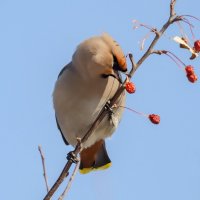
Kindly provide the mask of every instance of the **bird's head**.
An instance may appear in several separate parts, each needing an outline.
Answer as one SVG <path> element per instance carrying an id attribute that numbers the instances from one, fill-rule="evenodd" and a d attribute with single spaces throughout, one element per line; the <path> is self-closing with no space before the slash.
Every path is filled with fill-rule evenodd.
<path id="1" fill-rule="evenodd" d="M 117 42 L 110 36 L 106 33 L 104 33 L 104 34 L 98 37 L 93 37 L 86 40 L 79 45 L 73 56 L 73 57 L 72 61 L 75 68 L 80 72 L 82 76 L 86 78 L 91 77 L 89 78 L 95 77 L 93 78 L 100 77 L 107 78 L 108 76 L 112 76 L 117 78 L 116 75 L 118 71 L 126 72 L 127 70 L 126 58 L 121 48 Z"/>

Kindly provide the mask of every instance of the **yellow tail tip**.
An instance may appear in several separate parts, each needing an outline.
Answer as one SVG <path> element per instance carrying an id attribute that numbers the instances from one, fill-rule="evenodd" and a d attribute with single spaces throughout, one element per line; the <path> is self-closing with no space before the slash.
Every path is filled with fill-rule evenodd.
<path id="1" fill-rule="evenodd" d="M 89 167 L 91 168 L 84 168 L 79 170 L 81 174 L 86 174 L 90 172 L 100 170 L 104 170 L 108 168 L 112 165 L 111 161 L 110 163 L 107 163 L 107 164 L 97 168 Z"/>

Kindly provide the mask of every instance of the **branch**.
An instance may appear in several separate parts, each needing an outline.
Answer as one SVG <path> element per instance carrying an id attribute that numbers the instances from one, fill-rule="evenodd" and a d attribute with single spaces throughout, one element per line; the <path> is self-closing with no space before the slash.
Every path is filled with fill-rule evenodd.
<path id="1" fill-rule="evenodd" d="M 174 10 L 175 5 L 176 1 L 177 0 L 171 0 L 170 7 L 170 16 L 168 20 L 163 26 L 160 31 L 158 31 L 155 33 L 156 35 L 149 47 L 145 53 L 140 59 L 137 63 L 135 69 L 136 67 L 135 71 L 137 70 L 142 63 L 146 60 L 149 55 L 151 55 L 154 47 L 158 41 L 162 36 L 163 34 L 167 29 L 170 25 L 176 21 L 180 20 L 179 17 L 176 17 Z"/>
<path id="2" fill-rule="evenodd" d="M 77 163 L 79 160 L 77 159 L 77 155 L 80 153 L 81 149 L 81 140 L 79 139 L 77 139 L 77 144 L 74 150 L 75 151 L 69 152 L 67 157 L 68 161 L 64 167 L 60 175 L 57 180 L 54 184 L 50 190 L 46 195 L 44 198 L 44 200 L 50 200 L 53 195 L 58 188 L 64 180 L 69 174 L 69 172 L 68 172 L 70 168 L 73 163 Z"/>
<path id="3" fill-rule="evenodd" d="M 171 0 L 170 7 L 170 17 L 172 17 L 176 15 L 174 8 L 176 3 L 176 0 Z"/>
<path id="4" fill-rule="evenodd" d="M 58 200 L 63 200 L 66 195 L 68 192 L 74 179 L 76 174 L 78 171 L 80 163 L 80 160 L 76 165 L 76 166 L 71 176 L 65 189 L 61 195 Z"/>
<path id="5" fill-rule="evenodd" d="M 39 144 L 38 149 L 39 150 L 42 162 L 43 170 L 43 174 L 45 182 L 47 192 L 49 192 L 48 180 L 46 172 L 45 162 L 45 158 L 43 153 L 42 150 L 41 146 Z"/>

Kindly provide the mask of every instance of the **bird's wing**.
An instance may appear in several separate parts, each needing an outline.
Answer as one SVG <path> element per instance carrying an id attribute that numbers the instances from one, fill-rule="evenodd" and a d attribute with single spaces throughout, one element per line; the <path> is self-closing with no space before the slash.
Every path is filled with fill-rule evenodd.
<path id="1" fill-rule="evenodd" d="M 58 78 L 59 78 L 68 67 L 68 65 L 65 65 L 59 73 Z"/>
<path id="2" fill-rule="evenodd" d="M 66 145 L 70 145 L 69 144 L 65 137 L 64 138 L 64 134 L 63 134 L 57 119 L 56 114 L 55 115 L 57 127 L 59 130 L 62 136 L 63 140 Z M 58 78 L 62 75 L 65 70 L 67 69 L 68 65 L 67 65 L 63 67 L 58 76 Z"/>
<path id="3" fill-rule="evenodd" d="M 57 127 L 59 130 L 62 136 L 63 140 L 66 145 L 69 145 L 68 141 L 65 139 L 64 134 L 63 134 L 58 122 L 56 115 L 55 115 Z"/>

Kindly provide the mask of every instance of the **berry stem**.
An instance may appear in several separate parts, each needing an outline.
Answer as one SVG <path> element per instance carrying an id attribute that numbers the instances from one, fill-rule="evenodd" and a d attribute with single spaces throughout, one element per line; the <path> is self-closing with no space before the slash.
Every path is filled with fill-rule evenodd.
<path id="1" fill-rule="evenodd" d="M 192 38 L 195 42 L 195 36 L 193 30 L 194 26 L 190 23 L 188 19 L 184 18 L 181 20 L 186 23 L 189 27 L 192 37 Z"/>
<path id="2" fill-rule="evenodd" d="M 177 62 L 177 60 L 170 55 L 168 54 L 166 54 L 169 58 L 173 60 L 180 69 L 183 70 L 182 66 Z"/>
<path id="3" fill-rule="evenodd" d="M 183 61 L 179 59 L 176 55 L 169 51 L 164 50 L 163 51 L 159 51 L 155 52 L 157 51 L 154 52 L 160 54 L 165 54 L 166 55 L 175 62 L 178 67 L 182 70 L 185 71 L 185 70 L 182 66 L 183 64 L 184 68 L 186 65 L 187 64 L 183 63 Z M 180 63 L 182 64 L 181 66 Z"/>
<path id="4" fill-rule="evenodd" d="M 177 24 L 182 35 L 182 37 L 186 38 L 188 41 L 188 37 L 187 34 L 186 34 L 184 29 L 179 20 L 178 22 L 177 20 L 176 24 Z"/>
<path id="5" fill-rule="evenodd" d="M 190 15 L 183 15 L 180 17 L 189 17 L 195 19 L 200 22 L 200 19 L 194 16 Z"/>
<path id="6" fill-rule="evenodd" d="M 135 25 L 133 28 L 135 29 L 141 27 L 145 27 L 145 28 L 150 30 L 152 32 L 157 33 L 157 32 L 156 28 L 154 28 L 148 25 L 141 23 L 137 20 L 133 20 L 133 22 Z"/>
<path id="7" fill-rule="evenodd" d="M 191 23 L 190 22 L 187 18 L 183 18 L 182 21 L 186 23 L 191 27 L 194 28 L 194 25 Z"/>
<path id="8" fill-rule="evenodd" d="M 116 105 L 113 107 L 119 107 L 124 108 L 135 113 L 143 116 L 148 118 L 148 115 L 144 113 L 136 111 L 130 108 L 125 106 L 120 106 Z"/>
<path id="9" fill-rule="evenodd" d="M 169 54 L 170 54 L 178 60 L 182 65 L 186 66 L 186 64 L 178 57 L 173 53 L 169 51 L 166 52 Z"/>

